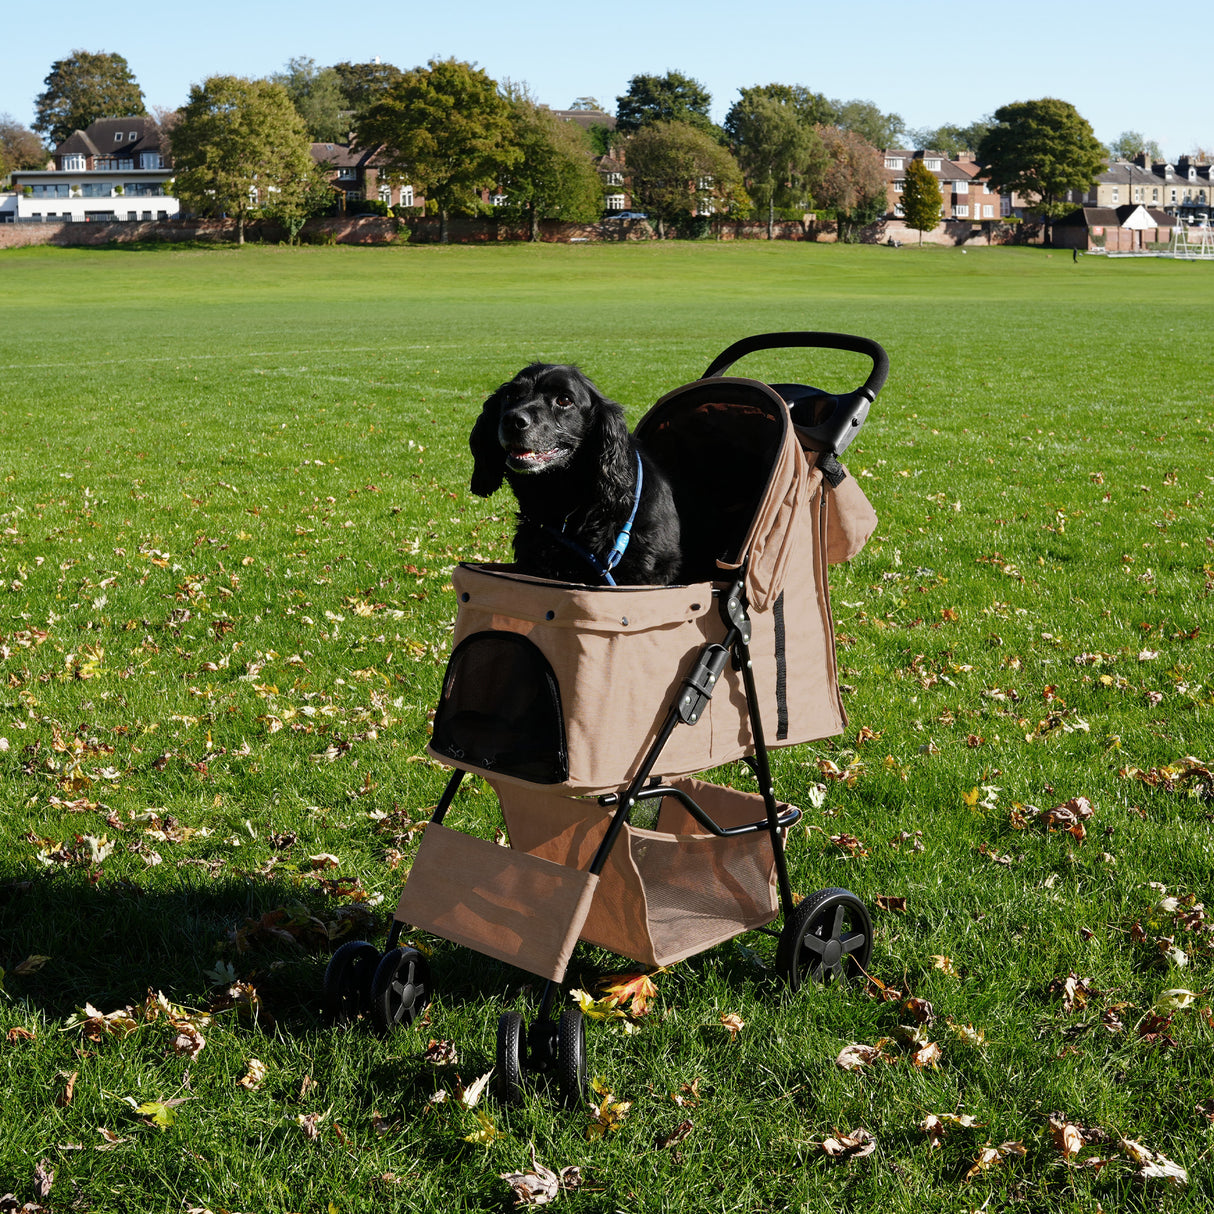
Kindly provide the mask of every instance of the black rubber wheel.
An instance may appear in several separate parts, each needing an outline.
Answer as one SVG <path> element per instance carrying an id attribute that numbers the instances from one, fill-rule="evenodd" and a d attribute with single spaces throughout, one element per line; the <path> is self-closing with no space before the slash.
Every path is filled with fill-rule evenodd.
<path id="1" fill-rule="evenodd" d="M 430 971 L 429 963 L 423 954 L 414 948 L 405 947 L 392 949 L 384 955 L 376 969 L 371 983 L 370 1002 L 372 1019 L 379 1031 L 388 1032 L 401 1025 L 410 1026 L 429 1001 L 431 994 Z"/>
<path id="2" fill-rule="evenodd" d="M 807 980 L 817 983 L 856 977 L 867 969 L 872 949 L 872 928 L 869 914 L 861 901 L 845 889 L 831 888 L 821 890 L 803 900 L 786 919 L 777 947 L 776 966 L 791 990 L 795 991 Z"/>
<path id="3" fill-rule="evenodd" d="M 561 1013 L 557 1031 L 557 1075 L 561 1099 L 564 1105 L 569 1108 L 579 1107 L 584 1104 L 588 1094 L 587 1073 L 587 1059 L 585 1039 L 585 1024 L 581 1007 L 571 1007 Z"/>
<path id="4" fill-rule="evenodd" d="M 323 983 L 324 1006 L 327 1016 L 337 1024 L 348 1024 L 369 1011 L 371 983 L 381 956 L 379 949 L 366 941 L 354 940 L 343 943 L 332 955 L 326 968 Z"/>
<path id="5" fill-rule="evenodd" d="M 496 1059 L 498 1090 L 504 1104 L 517 1104 L 522 1100 L 525 1069 L 525 1028 L 523 1017 L 516 1011 L 507 1011 L 499 1018 L 497 1034 Z"/>

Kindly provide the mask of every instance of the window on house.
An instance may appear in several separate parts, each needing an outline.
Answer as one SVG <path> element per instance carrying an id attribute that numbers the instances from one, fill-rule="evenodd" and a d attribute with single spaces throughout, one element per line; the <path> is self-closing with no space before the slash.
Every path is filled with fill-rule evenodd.
<path id="1" fill-rule="evenodd" d="M 606 174 L 606 184 L 610 186 L 623 186 L 623 174 L 619 172 L 611 172 Z"/>
<path id="2" fill-rule="evenodd" d="M 63 157 L 62 163 L 64 171 L 84 171 L 86 168 L 86 157 L 82 154 L 74 154 Z"/>
<path id="3" fill-rule="evenodd" d="M 391 186 L 388 184 L 381 184 L 378 188 L 378 196 L 380 201 L 385 203 L 391 206 Z"/>
<path id="4" fill-rule="evenodd" d="M 1170 192 L 1171 197 L 1170 200 L 1173 205 L 1177 202 L 1177 191 L 1174 187 Z"/>
<path id="5" fill-rule="evenodd" d="M 953 192 L 959 194 L 967 194 L 969 182 L 966 179 L 953 183 Z"/>
<path id="6" fill-rule="evenodd" d="M 983 218 L 993 218 L 993 205 L 987 204 L 983 204 Z"/>
<path id="7" fill-rule="evenodd" d="M 898 179 L 893 182 L 893 189 L 899 193 L 904 192 L 905 188 L 905 179 Z"/>
<path id="8" fill-rule="evenodd" d="M 626 203 L 626 197 L 623 193 L 607 195 L 604 200 L 604 206 L 607 211 L 624 211 Z"/>
<path id="9" fill-rule="evenodd" d="M 128 132 L 128 141 L 132 143 L 136 142 L 138 138 L 138 133 L 134 131 Z"/>
<path id="10" fill-rule="evenodd" d="M 941 159 L 937 158 L 925 158 L 924 163 L 925 167 L 930 171 L 939 171 L 941 167 Z"/>
<path id="11" fill-rule="evenodd" d="M 414 190 L 411 185 L 401 186 L 400 195 L 400 205 L 411 207 L 415 205 L 414 200 Z"/>
<path id="12" fill-rule="evenodd" d="M 958 204 L 953 206 L 952 211 L 954 218 L 959 218 L 963 219 L 969 217 L 969 207 L 965 204 Z"/>
<path id="13" fill-rule="evenodd" d="M 119 131 L 115 133 L 115 137 L 114 142 L 119 143 L 123 142 L 123 133 Z"/>
<path id="14" fill-rule="evenodd" d="M 1112 202 L 1116 205 L 1119 201 L 1119 187 L 1113 185 L 1112 190 Z"/>
<path id="15" fill-rule="evenodd" d="M 885 168 L 892 170 L 902 170 L 904 167 L 904 158 L 898 157 L 885 157 Z"/>
<path id="16" fill-rule="evenodd" d="M 1152 201 L 1158 201 L 1159 197 L 1159 191 L 1157 187 L 1152 190 Z"/>
<path id="17" fill-rule="evenodd" d="M 894 214 L 896 218 L 904 218 L 904 211 L 900 201 L 895 203 Z"/>
<path id="18" fill-rule="evenodd" d="M 163 167 L 163 159 L 161 153 L 157 152 L 145 152 L 141 154 L 140 161 L 141 167 L 145 169 L 159 169 Z"/>

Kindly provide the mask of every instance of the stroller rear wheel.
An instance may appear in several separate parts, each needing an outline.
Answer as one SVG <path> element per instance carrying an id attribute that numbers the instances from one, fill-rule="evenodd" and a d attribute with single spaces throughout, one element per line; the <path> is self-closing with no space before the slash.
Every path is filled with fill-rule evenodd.
<path id="1" fill-rule="evenodd" d="M 497 1034 L 496 1054 L 499 1094 L 505 1104 L 516 1104 L 521 1100 L 523 1092 L 522 1085 L 525 1072 L 525 1024 L 521 1015 L 514 1011 L 507 1011 L 499 1018 Z"/>
<path id="2" fill-rule="evenodd" d="M 347 1025 L 369 1010 L 370 987 L 380 958 L 380 950 L 365 940 L 346 941 L 333 953 L 326 968 L 323 983 L 323 995 L 326 1014 L 335 1023 Z"/>
<path id="3" fill-rule="evenodd" d="M 371 982 L 370 1001 L 372 1018 L 378 1029 L 386 1033 L 399 1025 L 410 1026 L 428 1002 L 431 994 L 430 969 L 428 961 L 422 953 L 412 947 L 400 947 L 389 950 L 379 962 Z"/>
<path id="4" fill-rule="evenodd" d="M 807 980 L 817 983 L 854 977 L 867 970 L 872 948 L 872 928 L 869 914 L 861 901 L 845 889 L 831 888 L 821 890 L 803 900 L 787 918 L 779 939 L 776 956 L 776 967 L 794 992 Z"/>
<path id="5" fill-rule="evenodd" d="M 584 1104 L 587 1092 L 587 1061 L 584 1017 L 580 1007 L 572 1007 L 561 1012 L 557 1033 L 557 1075 L 561 1098 L 566 1107 L 573 1108 Z"/>

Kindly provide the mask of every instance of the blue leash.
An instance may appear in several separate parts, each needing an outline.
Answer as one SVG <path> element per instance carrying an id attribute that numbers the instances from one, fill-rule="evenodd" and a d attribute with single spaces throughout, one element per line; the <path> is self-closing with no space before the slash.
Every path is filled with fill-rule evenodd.
<path id="1" fill-rule="evenodd" d="M 568 536 L 545 523 L 538 524 L 543 530 L 580 556 L 595 570 L 607 585 L 614 587 L 616 583 L 611 572 L 617 566 L 627 550 L 631 537 L 632 528 L 637 515 L 643 484 L 643 471 L 640 453 L 636 452 L 637 477 L 634 499 L 630 515 L 617 537 L 605 560 L 600 560 L 598 556 Z"/>

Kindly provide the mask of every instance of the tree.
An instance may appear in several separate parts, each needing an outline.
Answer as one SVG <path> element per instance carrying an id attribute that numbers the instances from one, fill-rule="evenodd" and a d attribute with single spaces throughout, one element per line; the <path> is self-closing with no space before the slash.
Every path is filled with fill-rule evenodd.
<path id="1" fill-rule="evenodd" d="M 349 112 L 352 108 L 342 89 L 340 76 L 333 67 L 319 68 L 312 58 L 298 57 L 288 60 L 286 71 L 272 76 L 271 80 L 283 86 L 304 123 L 311 142 L 345 142 L 349 133 Z"/>
<path id="2" fill-rule="evenodd" d="M 549 110 L 536 104 L 530 97 L 519 95 L 511 100 L 511 119 L 514 143 L 520 155 L 514 164 L 503 169 L 497 185 L 507 200 L 502 210 L 506 216 L 525 218 L 529 221 L 530 240 L 538 240 L 540 220 L 556 219 L 574 222 L 592 222 L 600 217 L 602 210 L 602 188 L 598 174 L 590 158 L 590 147 L 586 135 L 577 124 L 560 120 Z"/>
<path id="3" fill-rule="evenodd" d="M 904 132 L 914 148 L 937 151 L 952 160 L 965 153 L 974 154 L 994 120 L 989 115 L 964 127 L 953 124 L 945 124 L 936 128 L 920 128 Z"/>
<path id="4" fill-rule="evenodd" d="M 775 207 L 794 204 L 806 198 L 809 178 L 825 169 L 825 150 L 815 129 L 800 117 L 791 99 L 776 99 L 757 89 L 742 89 L 740 100 L 731 107 L 724 125 L 739 164 L 747 179 L 748 190 L 757 206 L 767 211 L 768 239 L 774 238 Z"/>
<path id="5" fill-rule="evenodd" d="M 861 229 L 875 222 L 885 211 L 887 199 L 886 186 L 882 160 L 876 149 L 856 133 L 833 126 L 819 127 L 819 134 L 825 146 L 828 159 L 822 180 L 815 191 L 815 198 L 835 216 L 839 242 L 850 243 L 856 240 Z"/>
<path id="6" fill-rule="evenodd" d="M 260 205 L 278 195 L 276 206 L 283 207 L 311 184 L 315 172 L 305 127 L 282 84 L 221 75 L 191 87 L 189 98 L 169 138 L 176 172 L 175 192 L 194 213 L 233 216 L 237 222 L 237 242 L 243 245 L 246 219 Z"/>
<path id="7" fill-rule="evenodd" d="M 9 114 L 1 114 L 0 119 L 0 180 L 13 170 L 45 168 L 48 160 L 48 153 L 41 141 L 34 132 L 17 122 Z"/>
<path id="8" fill-rule="evenodd" d="M 1165 160 L 1161 148 L 1156 140 L 1148 140 L 1138 131 L 1123 131 L 1119 137 L 1108 145 L 1108 152 L 1113 159 L 1131 161 L 1141 154 L 1145 154 L 1149 164 Z"/>
<path id="9" fill-rule="evenodd" d="M 896 113 L 883 114 L 873 102 L 866 100 L 852 100 L 845 102 L 833 102 L 835 113 L 832 124 L 843 130 L 853 132 L 874 148 L 896 147 L 904 131 L 903 119 Z"/>
<path id="10" fill-rule="evenodd" d="M 661 122 L 681 122 L 704 132 L 715 133 L 717 129 L 709 116 L 712 95 L 697 81 L 677 71 L 671 71 L 660 77 L 652 75 L 637 75 L 630 80 L 628 92 L 617 98 L 617 130 L 625 134 L 634 133 L 646 125 Z"/>
<path id="11" fill-rule="evenodd" d="M 84 130 L 99 118 L 146 115 L 143 93 L 134 78 L 124 57 L 114 53 L 74 50 L 69 57 L 55 62 L 44 81 L 45 89 L 35 100 L 36 114 L 34 127 L 52 147 L 62 143 L 76 130 Z"/>
<path id="12" fill-rule="evenodd" d="M 919 245 L 921 246 L 924 232 L 934 229 L 940 221 L 943 201 L 938 181 L 920 157 L 914 157 L 907 167 L 901 199 L 903 218 L 907 226 L 919 232 Z"/>
<path id="13" fill-rule="evenodd" d="M 994 112 L 995 123 L 979 145 L 978 160 L 985 170 L 991 188 L 1005 194 L 1020 192 L 1047 219 L 1047 243 L 1051 243 L 1050 226 L 1053 219 L 1073 206 L 1066 197 L 1071 190 L 1086 192 L 1104 167 L 1107 151 L 1072 104 L 1053 98 L 1007 104 Z"/>
<path id="14" fill-rule="evenodd" d="M 479 191 L 493 187 L 501 174 L 518 160 L 521 154 L 514 144 L 509 104 L 487 73 L 463 61 L 431 60 L 426 68 L 413 68 L 356 119 L 356 142 L 363 148 L 378 149 L 385 168 L 406 177 L 437 205 L 440 216 L 440 241 L 447 242 L 450 212 L 475 213 L 480 207 Z"/>
<path id="15" fill-rule="evenodd" d="M 341 89 L 351 110 L 358 113 L 366 109 L 391 87 L 403 79 L 404 73 L 400 68 L 377 59 L 367 63 L 355 64 L 345 61 L 334 65 L 333 71 L 337 74 Z"/>
<path id="16" fill-rule="evenodd" d="M 688 224 L 698 216 L 715 211 L 727 211 L 750 204 L 735 157 L 709 134 L 689 123 L 659 121 L 644 125 L 627 143 L 627 164 L 631 179 L 633 197 L 655 220 L 659 238 L 665 238 L 668 224 Z"/>

